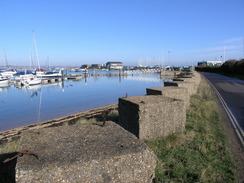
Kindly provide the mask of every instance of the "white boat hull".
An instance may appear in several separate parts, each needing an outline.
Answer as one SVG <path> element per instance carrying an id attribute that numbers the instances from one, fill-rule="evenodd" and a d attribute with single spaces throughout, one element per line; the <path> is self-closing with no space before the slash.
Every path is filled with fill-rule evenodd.
<path id="1" fill-rule="evenodd" d="M 62 74 L 58 74 L 60 73 L 56 74 L 49 74 L 37 75 L 38 78 L 45 78 L 58 77 L 62 77 Z"/>
<path id="2" fill-rule="evenodd" d="M 5 80 L 0 79 L 0 85 L 5 85 L 9 83 L 9 80 L 7 79 L 3 79 Z"/>
<path id="3" fill-rule="evenodd" d="M 7 77 L 3 76 L 2 75 L 1 73 L 0 78 L 0 86 L 4 85 L 2 86 L 4 86 L 8 85 L 9 81 Z"/>
<path id="4" fill-rule="evenodd" d="M 62 77 L 62 73 L 60 69 L 58 72 L 54 70 L 54 71 L 43 73 L 36 76 L 39 78 L 53 78 Z"/>
<path id="5" fill-rule="evenodd" d="M 42 80 L 38 78 L 31 78 L 29 79 L 25 79 L 21 80 L 21 84 L 24 85 L 37 85 L 41 84 Z"/>
<path id="6" fill-rule="evenodd" d="M 13 75 L 17 73 L 17 71 L 13 69 L 5 71 L 4 71 L 0 73 L 2 76 L 10 78 L 13 78 Z"/>

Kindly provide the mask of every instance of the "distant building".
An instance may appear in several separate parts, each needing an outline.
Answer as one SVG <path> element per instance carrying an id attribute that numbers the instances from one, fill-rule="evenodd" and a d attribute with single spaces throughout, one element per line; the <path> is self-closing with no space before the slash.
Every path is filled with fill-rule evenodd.
<path id="1" fill-rule="evenodd" d="M 102 64 L 92 64 L 91 68 L 96 69 L 100 69 L 104 67 L 104 65 Z"/>
<path id="2" fill-rule="evenodd" d="M 198 66 L 202 67 L 211 66 L 221 66 L 222 65 L 222 61 L 201 61 L 203 62 L 198 62 Z"/>
<path id="3" fill-rule="evenodd" d="M 90 64 L 85 64 L 81 66 L 82 69 L 86 69 L 92 67 L 92 65 Z"/>
<path id="4" fill-rule="evenodd" d="M 106 68 L 109 69 L 117 69 L 115 70 L 123 69 L 123 63 L 121 62 L 107 62 L 106 64 Z"/>
<path id="5" fill-rule="evenodd" d="M 198 62 L 197 65 L 199 67 L 206 67 L 207 66 L 207 62 L 205 61 L 201 61 L 203 62 Z"/>

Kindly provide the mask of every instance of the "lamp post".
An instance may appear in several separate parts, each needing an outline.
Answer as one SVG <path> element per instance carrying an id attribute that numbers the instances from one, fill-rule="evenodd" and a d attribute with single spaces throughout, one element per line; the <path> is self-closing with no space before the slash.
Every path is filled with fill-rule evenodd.
<path id="1" fill-rule="evenodd" d="M 170 62 L 170 51 L 168 51 L 168 65 Z"/>

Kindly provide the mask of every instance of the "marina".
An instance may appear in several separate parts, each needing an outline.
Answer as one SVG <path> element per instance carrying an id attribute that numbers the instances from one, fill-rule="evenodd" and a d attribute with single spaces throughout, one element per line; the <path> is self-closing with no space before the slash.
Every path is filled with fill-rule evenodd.
<path id="1" fill-rule="evenodd" d="M 117 98 L 127 96 L 146 95 L 146 88 L 151 87 L 159 87 L 163 85 L 163 80 L 157 72 L 132 72 L 122 73 L 111 71 L 89 71 L 89 74 L 85 75 L 79 72 L 75 73 L 69 71 L 68 74 L 63 77 L 47 78 L 42 78 L 41 84 L 35 85 L 22 85 L 17 81 L 12 80 L 9 85 L 0 86 L 0 131 L 4 131 L 13 128 L 53 119 L 60 117 L 95 108 L 119 102 Z"/>

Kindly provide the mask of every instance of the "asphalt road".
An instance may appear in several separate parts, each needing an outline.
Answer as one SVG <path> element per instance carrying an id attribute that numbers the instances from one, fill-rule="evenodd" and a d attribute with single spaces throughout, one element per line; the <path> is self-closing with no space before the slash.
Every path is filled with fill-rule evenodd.
<path id="1" fill-rule="evenodd" d="M 227 110 L 229 110 L 231 115 L 233 114 L 234 118 L 233 118 L 235 122 L 239 124 L 233 127 L 236 128 L 236 131 L 239 131 L 239 137 L 240 137 L 243 144 L 244 140 L 244 81 L 228 77 L 213 73 L 202 73 L 205 78 L 206 78 L 214 85 L 218 92 L 221 96 L 223 100 L 226 105 Z"/>

